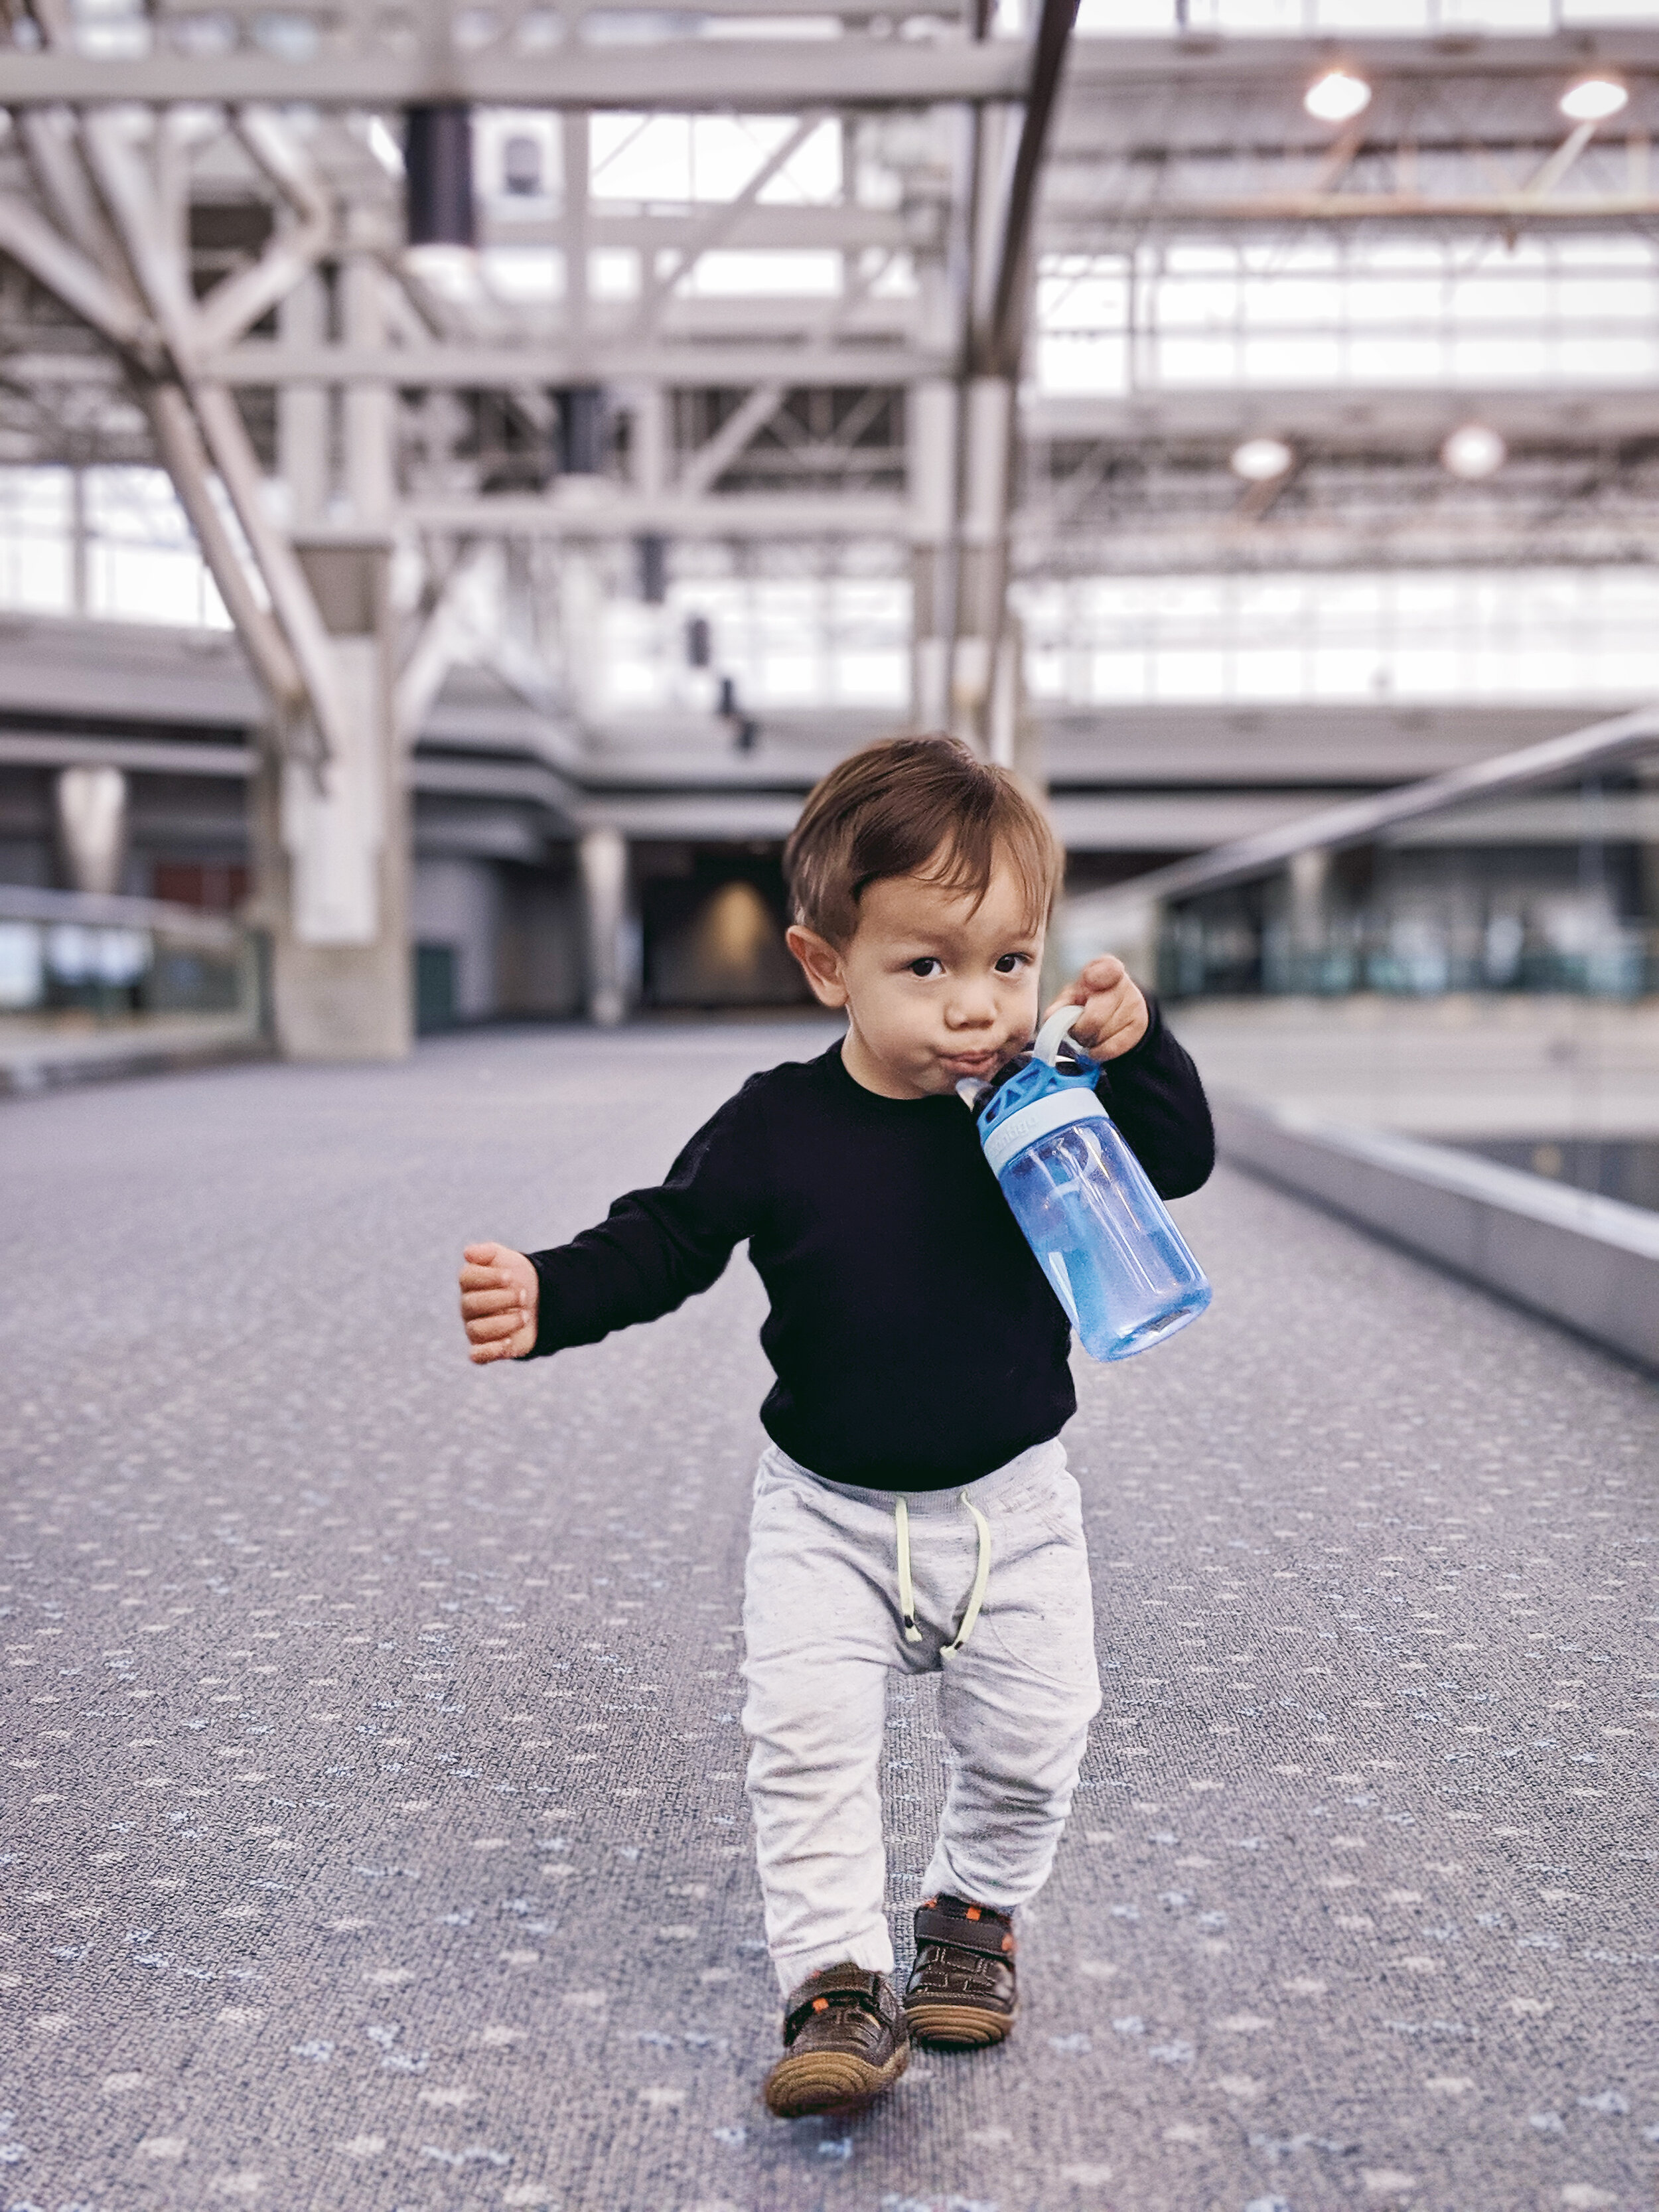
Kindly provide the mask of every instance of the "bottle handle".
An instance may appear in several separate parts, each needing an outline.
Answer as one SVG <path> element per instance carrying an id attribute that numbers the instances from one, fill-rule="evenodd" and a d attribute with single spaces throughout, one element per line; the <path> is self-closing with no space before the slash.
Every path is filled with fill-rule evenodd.
<path id="1" fill-rule="evenodd" d="M 1037 1032 L 1033 1048 L 1033 1058 L 1055 1067 L 1060 1049 L 1070 1033 L 1070 1024 L 1078 1009 L 1071 1005 L 1056 1009 L 1045 1021 Z M 1073 1045 L 1079 1057 L 1087 1060 L 1090 1057 L 1081 1047 Z"/>

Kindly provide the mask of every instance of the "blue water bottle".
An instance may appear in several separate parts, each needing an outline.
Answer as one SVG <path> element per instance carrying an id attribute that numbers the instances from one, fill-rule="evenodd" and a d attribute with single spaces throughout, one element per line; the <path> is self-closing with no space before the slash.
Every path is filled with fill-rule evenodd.
<path id="1" fill-rule="evenodd" d="M 1032 1249 L 1091 1356 L 1103 1361 L 1121 1360 L 1159 1343 L 1203 1314 L 1212 1291 L 1159 1197 L 1095 1093 L 1101 1070 L 1066 1035 L 1074 1008 L 1053 1014 L 1039 1032 L 1030 1061 L 993 1089 L 968 1083 L 957 1086 L 975 1113 L 985 1155 Z M 1057 1065 L 1064 1045 L 1073 1073 Z"/>

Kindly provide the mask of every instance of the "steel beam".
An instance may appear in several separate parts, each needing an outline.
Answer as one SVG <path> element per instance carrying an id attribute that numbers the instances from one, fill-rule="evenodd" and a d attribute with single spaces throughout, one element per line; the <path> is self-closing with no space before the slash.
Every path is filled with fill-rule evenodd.
<path id="1" fill-rule="evenodd" d="M 239 340 L 306 277 L 329 246 L 333 230 L 333 210 L 325 185 L 293 143 L 279 119 L 261 110 L 246 110 L 236 118 L 237 135 L 252 158 L 287 199 L 296 219 L 290 228 L 279 233 L 258 262 L 225 278 L 199 303 L 199 337 L 204 350 L 212 351 Z"/>
<path id="2" fill-rule="evenodd" d="M 777 147 L 759 162 L 731 200 L 715 204 L 703 212 L 673 250 L 678 256 L 671 270 L 647 269 L 635 319 L 635 333 L 644 339 L 655 334 L 662 309 L 678 284 L 690 274 L 700 255 L 726 241 L 738 229 L 764 186 L 785 167 L 825 118 L 816 109 L 801 117 Z"/>
<path id="3" fill-rule="evenodd" d="M 1276 233 L 1296 225 L 1382 222 L 1413 226 L 1455 222 L 1499 228 L 1512 225 L 1528 230 L 1588 228 L 1621 228 L 1659 216 L 1659 194 L 1646 192 L 1539 196 L 1523 188 L 1510 193 L 1442 195 L 1373 191 L 1245 194 L 1233 198 L 1156 199 L 1110 218 L 1115 233 L 1130 229 L 1138 236 L 1182 229 L 1223 230 L 1266 228 Z"/>
<path id="4" fill-rule="evenodd" d="M 854 538 L 903 539 L 907 533 L 909 510 L 903 498 L 878 495 L 750 495 L 684 499 L 671 495 L 653 500 L 593 480 L 580 496 L 417 497 L 405 501 L 400 512 L 404 520 L 427 532 L 461 536 L 538 537 L 553 539 L 598 540 L 653 533 L 684 538 L 811 540 Z"/>
<path id="5" fill-rule="evenodd" d="M 871 247 L 894 251 L 936 243 L 933 222 L 927 210 L 873 208 L 837 202 L 819 205 L 744 202 L 740 208 L 718 201 L 641 211 L 596 201 L 590 203 L 586 228 L 589 248 L 684 253 L 708 248 L 707 220 L 731 210 L 731 222 L 716 243 L 750 250 L 856 252 Z M 480 210 L 480 244 L 487 249 L 556 249 L 564 242 L 563 225 L 554 215 L 526 214 L 513 204 L 486 200 Z"/>
<path id="6" fill-rule="evenodd" d="M 1650 24 L 1610 22 L 1569 27 L 1547 35 L 1489 34 L 1462 27 L 1422 35 L 1316 33 L 1300 36 L 1236 34 L 1194 30 L 1170 36 L 1079 36 L 1074 41 L 1068 80 L 1071 97 L 1140 88 L 1167 96 L 1196 87 L 1292 89 L 1298 102 L 1302 86 L 1319 69 L 1339 64 L 1375 84 L 1390 82 L 1440 84 L 1492 78 L 1552 82 L 1603 70 L 1633 77 L 1659 76 L 1659 28 Z"/>
<path id="7" fill-rule="evenodd" d="M 508 345 L 464 342 L 370 349 L 331 345 L 301 346 L 283 341 L 244 344 L 214 356 L 204 365 L 216 380 L 240 388 L 378 381 L 402 390 L 484 390 L 564 384 L 583 376 L 609 384 L 646 378 L 670 386 L 744 387 L 772 381 L 791 387 L 900 386 L 948 366 L 945 356 L 905 343 L 804 345 L 714 340 L 704 344 L 614 341 L 595 336 L 579 360 L 567 340 L 560 335 L 545 343 Z"/>
<path id="8" fill-rule="evenodd" d="M 1023 350 L 1029 283 L 1029 252 L 1042 162 L 1053 122 L 1060 80 L 1078 9 L 1078 0 L 1043 0 L 1032 46 L 1031 77 L 1002 220 L 999 258 L 984 345 L 976 349 L 973 366 L 977 374 L 1017 378 Z"/>
<path id="9" fill-rule="evenodd" d="M 68 242 L 27 202 L 8 195 L 0 196 L 0 251 L 13 259 L 65 307 L 124 352 L 154 355 L 156 335 L 149 318 L 105 272 Z"/>
<path id="10" fill-rule="evenodd" d="M 280 721 L 289 723 L 303 710 L 307 687 L 299 665 L 275 618 L 255 594 L 240 552 L 210 492 L 208 464 L 198 424 L 179 386 L 162 384 L 149 390 L 144 398 L 159 454 L 193 528 L 199 548 L 234 624 Z"/>
<path id="11" fill-rule="evenodd" d="M 774 417 L 787 395 L 783 384 L 775 382 L 756 386 L 708 441 L 689 456 L 678 479 L 677 490 L 682 498 L 696 498 L 709 492 L 723 473 Z"/>
<path id="12" fill-rule="evenodd" d="M 1358 516 L 1340 508 L 1301 515 L 1285 509 L 1252 523 L 1223 512 L 1167 525 L 1151 515 L 1116 514 L 1094 522 L 1073 519 L 1059 529 L 1040 514 L 1016 513 L 1012 528 L 1015 574 L 1031 580 L 1101 576 L 1192 575 L 1628 566 L 1651 567 L 1659 544 L 1659 503 L 1621 515 L 1574 515 L 1517 506 L 1466 516 L 1441 513 Z"/>
<path id="13" fill-rule="evenodd" d="M 680 40 L 608 46 L 571 41 L 547 52 L 431 50 L 328 52 L 304 61 L 243 50 L 216 57 L 161 52 L 118 60 L 58 48 L 34 52 L 0 52 L 0 106 L 17 109 L 64 104 L 83 107 L 118 104 L 305 105 L 331 110 L 385 110 L 433 103 L 568 110 L 605 109 L 781 113 L 809 107 L 894 108 L 947 101 L 1019 100 L 1025 94 L 1030 56 L 1024 42 L 890 40 L 852 35 L 821 40 Z"/>
<path id="14" fill-rule="evenodd" d="M 1276 434 L 1325 455 L 1421 457 L 1434 454 L 1449 429 L 1476 419 L 1497 430 L 1512 448 L 1530 445 L 1565 453 L 1654 437 L 1659 421 L 1650 383 L 1551 383 L 1533 389 L 1470 385 L 1273 386 L 1251 386 L 1173 388 L 1097 398 L 1033 397 L 1023 408 L 1022 431 L 1029 441 L 1054 444 L 1096 444 L 1132 453 L 1209 449 L 1220 462 L 1246 436 Z M 1502 494 L 1502 477 L 1487 488 L 1490 495 Z"/>

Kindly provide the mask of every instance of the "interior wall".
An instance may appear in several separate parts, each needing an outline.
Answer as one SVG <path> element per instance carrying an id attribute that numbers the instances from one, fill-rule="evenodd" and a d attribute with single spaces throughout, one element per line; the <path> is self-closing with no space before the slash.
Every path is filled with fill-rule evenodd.
<path id="1" fill-rule="evenodd" d="M 501 871 L 493 861 L 456 856 L 426 856 L 416 860 L 410 909 L 410 936 L 415 945 L 448 945 L 454 953 L 453 1017 L 462 1022 L 486 1019 L 498 1012 L 497 949 L 503 915 Z"/>

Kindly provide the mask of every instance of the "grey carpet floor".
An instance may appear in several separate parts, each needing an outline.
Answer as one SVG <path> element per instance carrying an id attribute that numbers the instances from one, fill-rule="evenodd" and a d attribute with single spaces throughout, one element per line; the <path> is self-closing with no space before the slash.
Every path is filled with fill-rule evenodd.
<path id="1" fill-rule="evenodd" d="M 757 1285 L 744 1264 L 671 1320 L 546 1364 L 479 1373 L 464 1362 L 451 1284 L 465 1238 L 550 1243 L 650 1178 L 749 1068 L 816 1048 L 812 1030 L 740 1027 L 451 1039 L 397 1070 L 253 1067 L 20 1102 L 0 1109 L 0 1237 L 3 1237 L 5 1820 L 0 1914 L 0 2206 L 24 2208 L 557 2208 L 572 2212 L 1212 2212 L 1652 2210 L 1659 2154 L 1653 1500 L 1659 1401 L 1638 1376 L 1299 1205 L 1224 1171 L 1180 1214 L 1218 1289 L 1212 1315 L 1160 1352 L 1113 1370 L 1083 1364 L 1071 1444 L 1091 1520 L 1106 1699 L 1053 1883 L 1025 1917 L 1018 2036 L 991 2055 L 920 2058 L 885 2106 L 855 2122 L 775 2123 L 756 2099 L 777 2033 L 742 1793 L 735 1624 L 763 1370 Z M 895 1917 L 912 1900 L 941 1785 L 932 1685 L 895 1688 L 887 1779 Z"/>

